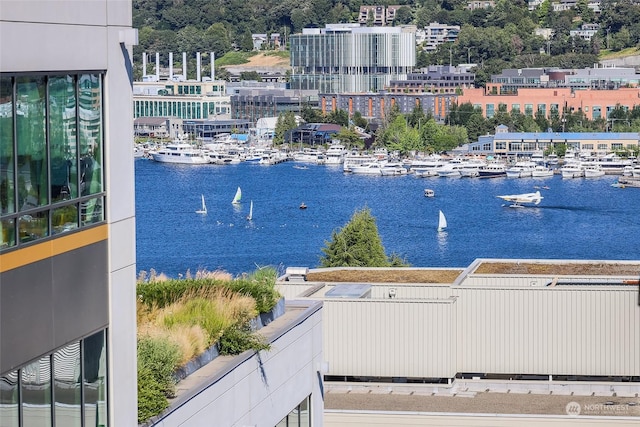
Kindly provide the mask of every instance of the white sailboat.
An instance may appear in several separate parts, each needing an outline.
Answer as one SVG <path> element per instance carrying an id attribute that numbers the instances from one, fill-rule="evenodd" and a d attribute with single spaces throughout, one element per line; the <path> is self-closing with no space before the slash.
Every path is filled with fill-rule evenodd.
<path id="1" fill-rule="evenodd" d="M 251 200 L 250 205 L 250 207 L 248 217 L 247 215 L 247 220 L 251 221 L 253 216 L 253 203 Z"/>
<path id="2" fill-rule="evenodd" d="M 242 192 L 240 187 L 238 187 L 235 195 L 233 199 L 232 204 L 239 204 L 241 201 Z"/>
<path id="3" fill-rule="evenodd" d="M 443 212 L 440 209 L 439 213 L 439 217 L 438 230 L 440 232 L 445 230 L 447 226 L 447 221 L 445 216 Z"/>
<path id="4" fill-rule="evenodd" d="M 207 214 L 207 208 L 205 202 L 204 195 L 201 195 L 201 202 L 202 204 L 201 209 L 197 210 L 196 213 L 201 214 Z"/>

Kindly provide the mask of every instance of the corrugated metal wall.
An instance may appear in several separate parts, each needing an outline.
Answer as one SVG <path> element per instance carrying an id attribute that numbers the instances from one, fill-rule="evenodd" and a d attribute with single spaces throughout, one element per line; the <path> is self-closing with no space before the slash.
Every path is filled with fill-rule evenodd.
<path id="1" fill-rule="evenodd" d="M 640 311 L 637 288 L 630 286 L 572 286 L 515 288 L 493 287 L 474 288 L 465 286 L 451 288 L 458 298 L 458 372 L 570 375 L 638 376 L 640 372 Z"/>
<path id="2" fill-rule="evenodd" d="M 456 303 L 454 299 L 410 301 L 406 300 L 378 300 L 372 299 L 350 300 L 328 299 L 324 300 L 323 315 L 324 358 L 329 362 L 329 375 L 397 377 L 453 377 L 456 371 L 455 340 Z"/>

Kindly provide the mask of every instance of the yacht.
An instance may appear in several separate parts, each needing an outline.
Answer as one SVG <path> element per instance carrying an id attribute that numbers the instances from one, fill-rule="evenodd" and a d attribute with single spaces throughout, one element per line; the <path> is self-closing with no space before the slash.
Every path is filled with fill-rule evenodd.
<path id="1" fill-rule="evenodd" d="M 595 162 L 589 162 L 584 165 L 584 177 L 587 178 L 595 178 L 600 177 L 605 175 L 605 172 L 599 163 Z"/>
<path id="2" fill-rule="evenodd" d="M 347 152 L 344 145 L 339 144 L 335 143 L 332 143 L 327 150 L 324 157 L 325 160 L 324 165 L 339 165 L 344 163 L 345 156 Z"/>
<path id="3" fill-rule="evenodd" d="M 446 165 L 446 162 L 442 160 L 440 156 L 423 159 L 417 159 L 410 162 L 409 167 L 409 171 L 413 173 L 418 177 L 429 177 L 438 176 L 437 171 L 441 168 Z"/>
<path id="4" fill-rule="evenodd" d="M 175 143 L 168 144 L 164 147 L 156 151 L 150 152 L 151 157 L 154 161 L 166 163 L 189 164 L 207 164 L 211 161 L 204 151 L 194 147 L 190 144 L 182 142 L 177 142 Z"/>
<path id="5" fill-rule="evenodd" d="M 377 157 L 370 155 L 364 155 L 357 153 L 348 154 L 344 157 L 343 166 L 343 172 L 351 172 L 351 168 L 356 166 L 360 166 L 366 164 L 377 161 Z"/>
<path id="6" fill-rule="evenodd" d="M 459 171 L 461 177 L 479 177 L 479 169 L 487 165 L 485 161 L 478 159 L 472 159 L 464 163 L 464 165 Z"/>
<path id="7" fill-rule="evenodd" d="M 484 178 L 506 177 L 506 164 L 499 162 L 492 162 L 483 167 L 479 169 L 479 177 Z"/>
<path id="8" fill-rule="evenodd" d="M 622 174 L 626 166 L 632 166 L 633 164 L 632 160 L 630 159 L 623 158 L 614 153 L 610 153 L 604 156 L 596 158 L 596 162 L 600 165 L 605 174 Z"/>
<path id="9" fill-rule="evenodd" d="M 379 175 L 383 175 L 382 174 L 383 163 L 378 162 L 374 160 L 373 162 L 356 165 L 351 166 L 349 170 L 351 173 L 356 174 Z"/>
<path id="10" fill-rule="evenodd" d="M 465 163 L 460 159 L 451 159 L 441 168 L 437 172 L 438 176 L 443 177 L 461 177 L 460 170 L 464 167 Z"/>
<path id="11" fill-rule="evenodd" d="M 538 165 L 531 171 L 531 176 L 535 178 L 550 177 L 554 176 L 554 171 L 551 169 L 543 165 Z"/>
<path id="12" fill-rule="evenodd" d="M 531 177 L 533 171 L 536 166 L 536 162 L 525 160 L 527 161 L 518 161 L 512 166 L 506 169 L 506 176 L 509 178 L 516 178 Z"/>
<path id="13" fill-rule="evenodd" d="M 409 172 L 401 162 L 387 162 L 382 165 L 381 171 L 381 175 L 386 176 L 396 176 L 405 175 Z"/>
<path id="14" fill-rule="evenodd" d="M 564 164 L 560 169 L 561 174 L 563 178 L 573 178 L 584 177 L 584 168 L 582 162 L 576 161 L 571 161 Z"/>

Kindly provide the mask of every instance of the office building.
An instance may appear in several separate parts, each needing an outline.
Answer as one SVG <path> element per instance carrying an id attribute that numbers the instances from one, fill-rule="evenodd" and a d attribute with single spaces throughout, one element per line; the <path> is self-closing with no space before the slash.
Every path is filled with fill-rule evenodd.
<path id="1" fill-rule="evenodd" d="M 357 24 L 329 24 L 324 28 L 304 28 L 301 34 L 295 34 L 290 37 L 292 74 L 291 79 L 291 89 L 314 89 L 324 93 L 367 92 L 376 92 L 383 89 L 393 80 L 405 78 L 416 64 L 415 33 L 399 27 L 361 27 Z"/>
<path id="2" fill-rule="evenodd" d="M 132 1 L 9 1 L 0 4 L 0 423 L 3 427 L 26 426 L 135 426 L 137 418 L 136 356 L 134 170 L 132 154 L 132 46 L 137 44 L 137 31 L 132 28 Z"/>

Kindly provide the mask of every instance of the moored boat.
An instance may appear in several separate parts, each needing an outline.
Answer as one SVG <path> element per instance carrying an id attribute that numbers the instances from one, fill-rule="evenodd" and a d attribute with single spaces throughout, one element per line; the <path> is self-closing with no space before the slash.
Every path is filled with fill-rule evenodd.
<path id="1" fill-rule="evenodd" d="M 479 169 L 479 178 L 489 178 L 506 177 L 506 166 L 504 163 L 496 162 L 492 162 Z"/>
<path id="2" fill-rule="evenodd" d="M 181 142 L 168 144 L 163 148 L 156 151 L 150 152 L 151 158 L 155 161 L 165 163 L 188 164 L 207 164 L 211 161 L 204 151 L 194 147 L 190 144 Z"/>

